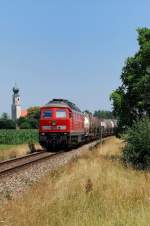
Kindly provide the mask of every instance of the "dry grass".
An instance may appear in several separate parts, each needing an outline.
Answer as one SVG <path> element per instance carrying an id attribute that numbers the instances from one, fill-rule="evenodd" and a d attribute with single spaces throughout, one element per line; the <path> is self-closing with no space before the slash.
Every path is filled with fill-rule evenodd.
<path id="1" fill-rule="evenodd" d="M 22 145 L 0 145 L 0 161 L 1 161 L 13 158 L 22 156 L 28 153 L 30 153 L 30 148 L 29 150 L 28 144 L 24 144 Z M 40 145 L 36 145 L 37 150 L 38 149 L 41 148 Z"/>
<path id="2" fill-rule="evenodd" d="M 99 147 L 83 156 L 78 159 L 74 159 L 70 164 L 52 173 L 30 188 L 23 197 L 8 202 L 0 211 L 1 220 L 0 225 L 15 226 L 96 226 L 146 226 L 150 225 L 150 191 L 149 186 L 150 178 L 150 174 L 146 172 L 141 172 L 130 169 L 124 168 L 119 161 L 120 150 L 123 145 L 121 141 L 115 138 L 110 138 L 105 141 L 101 150 Z"/>

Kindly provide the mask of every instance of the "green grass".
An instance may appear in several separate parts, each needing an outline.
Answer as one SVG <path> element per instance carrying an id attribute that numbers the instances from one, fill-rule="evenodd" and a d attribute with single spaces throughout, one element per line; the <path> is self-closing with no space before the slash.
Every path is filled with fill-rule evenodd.
<path id="1" fill-rule="evenodd" d="M 14 147 L 16 147 L 16 145 L 12 145 L 0 144 L 0 151 L 12 149 Z"/>

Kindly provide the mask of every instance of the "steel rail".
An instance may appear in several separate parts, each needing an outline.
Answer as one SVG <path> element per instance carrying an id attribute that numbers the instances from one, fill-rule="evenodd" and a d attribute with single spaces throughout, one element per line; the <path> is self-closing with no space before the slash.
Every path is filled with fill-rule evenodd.
<path id="1" fill-rule="evenodd" d="M 0 162 L 0 177 L 3 176 L 8 175 L 13 172 L 17 172 L 16 171 L 21 169 L 22 168 L 24 169 L 25 167 L 41 161 L 46 159 L 51 158 L 57 155 L 57 156 L 60 155 L 64 154 L 65 150 L 61 150 L 61 151 L 53 153 L 47 152 L 46 151 L 38 152 L 30 154 L 20 157 L 4 161 Z M 94 141 L 90 143 L 92 144 L 95 143 L 96 145 L 96 142 L 99 143 L 98 141 Z M 71 152 L 79 149 L 74 149 L 74 148 L 69 151 Z M 80 147 L 84 147 L 84 144 L 83 146 Z M 85 146 L 87 145 L 86 143 Z M 92 145 L 91 146 L 92 148 Z"/>
<path id="2" fill-rule="evenodd" d="M 45 151 L 40 151 L 42 152 L 36 152 L 29 154 L 24 155 L 19 157 L 16 157 L 9 159 L 1 161 L 0 162 L 0 167 L 3 165 L 8 164 L 12 162 L 13 162 L 23 159 L 27 158 L 32 156 L 39 155 Z"/>
<path id="3" fill-rule="evenodd" d="M 18 170 L 19 169 L 24 168 L 24 167 L 32 164 L 36 162 L 38 162 L 42 160 L 50 158 L 55 155 L 60 154 L 58 153 L 54 153 L 54 154 L 46 152 L 41 152 L 37 154 L 32 154 L 25 156 L 14 159 L 8 160 L 9 161 L 4 161 L 0 163 L 0 176 L 7 175 L 5 174 L 11 173 Z"/>

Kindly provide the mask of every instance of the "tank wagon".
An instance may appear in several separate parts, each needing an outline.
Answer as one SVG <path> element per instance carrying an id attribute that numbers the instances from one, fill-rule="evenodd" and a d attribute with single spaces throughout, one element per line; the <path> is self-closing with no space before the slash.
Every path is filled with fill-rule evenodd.
<path id="1" fill-rule="evenodd" d="M 73 103 L 67 100 L 63 99 L 54 99 L 49 101 L 46 105 L 40 108 L 40 119 L 39 140 L 41 145 L 47 150 L 59 148 L 70 147 L 78 145 L 92 140 L 97 139 L 103 136 L 108 136 L 113 134 L 116 126 L 115 122 L 112 120 L 103 120 L 99 119 L 88 112 L 83 112 Z"/>
<path id="2" fill-rule="evenodd" d="M 103 136 L 103 137 L 110 136 L 114 134 L 115 134 L 117 126 L 117 120 L 111 119 L 101 119 L 101 128 Z"/>

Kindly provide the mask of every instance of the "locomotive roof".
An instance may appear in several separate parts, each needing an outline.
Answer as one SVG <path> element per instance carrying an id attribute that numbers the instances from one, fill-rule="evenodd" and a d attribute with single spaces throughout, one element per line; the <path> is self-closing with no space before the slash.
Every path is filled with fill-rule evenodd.
<path id="1" fill-rule="evenodd" d="M 65 99 L 53 99 L 47 103 L 46 106 L 52 106 L 61 107 L 59 106 L 64 107 L 68 107 L 68 106 L 72 109 L 76 111 L 81 112 L 81 110 L 73 103 Z"/>

